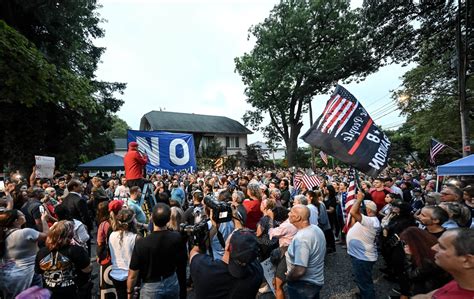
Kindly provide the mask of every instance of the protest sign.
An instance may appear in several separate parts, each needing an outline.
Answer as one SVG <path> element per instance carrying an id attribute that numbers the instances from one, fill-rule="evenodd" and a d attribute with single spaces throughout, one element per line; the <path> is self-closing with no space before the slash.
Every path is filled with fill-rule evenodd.
<path id="1" fill-rule="evenodd" d="M 273 280 L 275 276 L 275 268 L 271 261 L 270 262 L 270 258 L 269 258 L 262 262 L 261 261 L 261 265 L 263 269 L 264 276 L 271 290 L 275 295 L 275 290 L 273 284 Z"/>
<path id="2" fill-rule="evenodd" d="M 54 157 L 42 156 L 36 155 L 35 158 L 36 162 L 35 173 L 36 178 L 53 178 L 54 171 L 55 167 L 55 159 Z"/>

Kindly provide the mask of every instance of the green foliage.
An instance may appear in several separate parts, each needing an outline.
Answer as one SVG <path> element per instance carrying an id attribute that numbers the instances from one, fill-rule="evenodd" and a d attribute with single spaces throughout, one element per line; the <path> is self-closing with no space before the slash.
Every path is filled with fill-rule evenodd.
<path id="1" fill-rule="evenodd" d="M 209 141 L 206 146 L 202 149 L 202 157 L 206 158 L 215 159 L 221 157 L 224 151 L 224 148 L 216 138 L 211 138 L 213 139 L 209 139 Z"/>
<path id="2" fill-rule="evenodd" d="M 246 145 L 246 150 L 245 163 L 247 168 L 252 168 L 263 167 L 269 164 L 270 163 L 265 163 L 268 159 L 267 155 L 262 151 L 260 146 L 254 145 Z"/>
<path id="3" fill-rule="evenodd" d="M 371 49 L 359 30 L 360 19 L 357 13 L 349 9 L 349 1 L 300 1 L 289 0 L 280 2 L 263 22 L 250 28 L 249 33 L 257 39 L 255 47 L 249 52 L 235 59 L 236 69 L 246 86 L 245 93 L 248 101 L 255 110 L 246 112 L 243 118 L 246 125 L 250 126 L 255 130 L 260 129 L 266 113 L 270 116 L 270 123 L 261 130 L 269 140 L 277 135 L 284 141 L 287 149 L 289 167 L 296 164 L 297 139 L 302 126 L 302 114 L 307 111 L 309 101 L 316 95 L 327 92 L 338 80 L 348 80 L 362 77 L 378 69 L 378 63 L 373 57 Z"/>
<path id="4" fill-rule="evenodd" d="M 112 115 L 112 129 L 108 132 L 108 136 L 111 138 L 127 138 L 127 130 L 130 130 L 131 128 L 127 123 L 116 115 Z"/>
<path id="5" fill-rule="evenodd" d="M 299 147 L 297 151 L 296 158 L 296 165 L 297 167 L 306 168 L 311 168 L 311 149 L 308 145 L 308 147 Z"/>
<path id="6" fill-rule="evenodd" d="M 34 155 L 46 155 L 56 157 L 56 164 L 62 169 L 74 169 L 79 163 L 113 151 L 113 143 L 108 132 L 112 130 L 113 115 L 123 103 L 115 95 L 123 92 L 126 84 L 97 81 L 94 74 L 101 55 L 104 49 L 95 47 L 91 41 L 104 35 L 99 26 L 100 19 L 96 11 L 98 7 L 95 1 L 78 0 L 54 1 L 33 0 L 29 1 L 12 0 L 0 2 L 0 72 L 0 103 L 2 107 L 2 116 L 0 120 L 2 151 L 0 155 L 0 170 L 5 167 L 24 170 L 29 170 L 34 163 Z"/>

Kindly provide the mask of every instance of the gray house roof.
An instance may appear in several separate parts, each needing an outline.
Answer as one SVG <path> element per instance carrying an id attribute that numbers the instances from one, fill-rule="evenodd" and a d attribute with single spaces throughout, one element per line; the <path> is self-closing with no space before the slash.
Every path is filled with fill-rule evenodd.
<path id="1" fill-rule="evenodd" d="M 253 132 L 248 129 L 239 122 L 229 118 L 221 116 L 215 116 L 195 114 L 182 113 L 163 111 L 151 111 L 143 116 L 140 123 L 140 130 L 156 130 L 174 132 L 204 133 L 221 134 L 252 134 Z"/>
<path id="2" fill-rule="evenodd" d="M 113 139 L 115 146 L 115 150 L 127 150 L 127 139 L 125 138 L 115 138 Z"/>

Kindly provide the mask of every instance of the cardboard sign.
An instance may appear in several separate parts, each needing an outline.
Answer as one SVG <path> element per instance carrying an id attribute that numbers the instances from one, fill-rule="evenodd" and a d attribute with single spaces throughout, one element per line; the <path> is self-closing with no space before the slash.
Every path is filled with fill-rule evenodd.
<path id="1" fill-rule="evenodd" d="M 276 270 L 274 266 L 270 260 L 270 258 L 269 258 L 262 262 L 261 261 L 261 265 L 263 269 L 264 276 L 273 293 L 274 294 L 275 294 L 275 290 L 273 284 L 273 279 L 275 276 L 275 270 Z"/>
<path id="2" fill-rule="evenodd" d="M 36 168 L 35 172 L 36 178 L 53 178 L 54 171 L 55 167 L 55 159 L 54 157 L 42 156 L 35 156 L 36 164 Z"/>

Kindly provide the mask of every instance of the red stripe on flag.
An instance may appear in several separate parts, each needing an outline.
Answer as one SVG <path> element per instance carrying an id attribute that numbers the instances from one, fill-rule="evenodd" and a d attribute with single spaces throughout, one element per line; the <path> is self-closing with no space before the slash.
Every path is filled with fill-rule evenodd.
<path id="1" fill-rule="evenodd" d="M 338 129 L 343 125 L 344 125 L 345 120 L 350 116 L 355 107 L 355 103 L 354 105 L 351 101 L 350 104 L 351 102 L 351 108 L 349 108 L 349 109 L 345 115 L 341 120 L 340 125 L 339 123 Z"/>
<path id="2" fill-rule="evenodd" d="M 373 122 L 372 119 L 369 119 L 368 123 L 366 125 L 357 140 L 348 153 L 349 155 L 353 155 L 360 145 L 362 141 L 365 137 L 369 129 Z"/>
<path id="3" fill-rule="evenodd" d="M 325 122 L 327 122 L 327 118 L 328 119 L 334 115 L 335 109 L 343 99 L 342 97 L 339 97 L 329 110 L 331 110 L 326 113 L 325 118 Z M 326 126 L 323 124 L 324 125 L 323 130 L 328 126 Z"/>
<path id="4" fill-rule="evenodd" d="M 337 112 L 333 117 L 332 119 L 326 127 L 326 130 L 331 127 L 336 120 L 338 120 L 339 117 L 344 110 L 345 107 L 351 104 L 351 102 L 347 101 L 346 101 Z"/>

